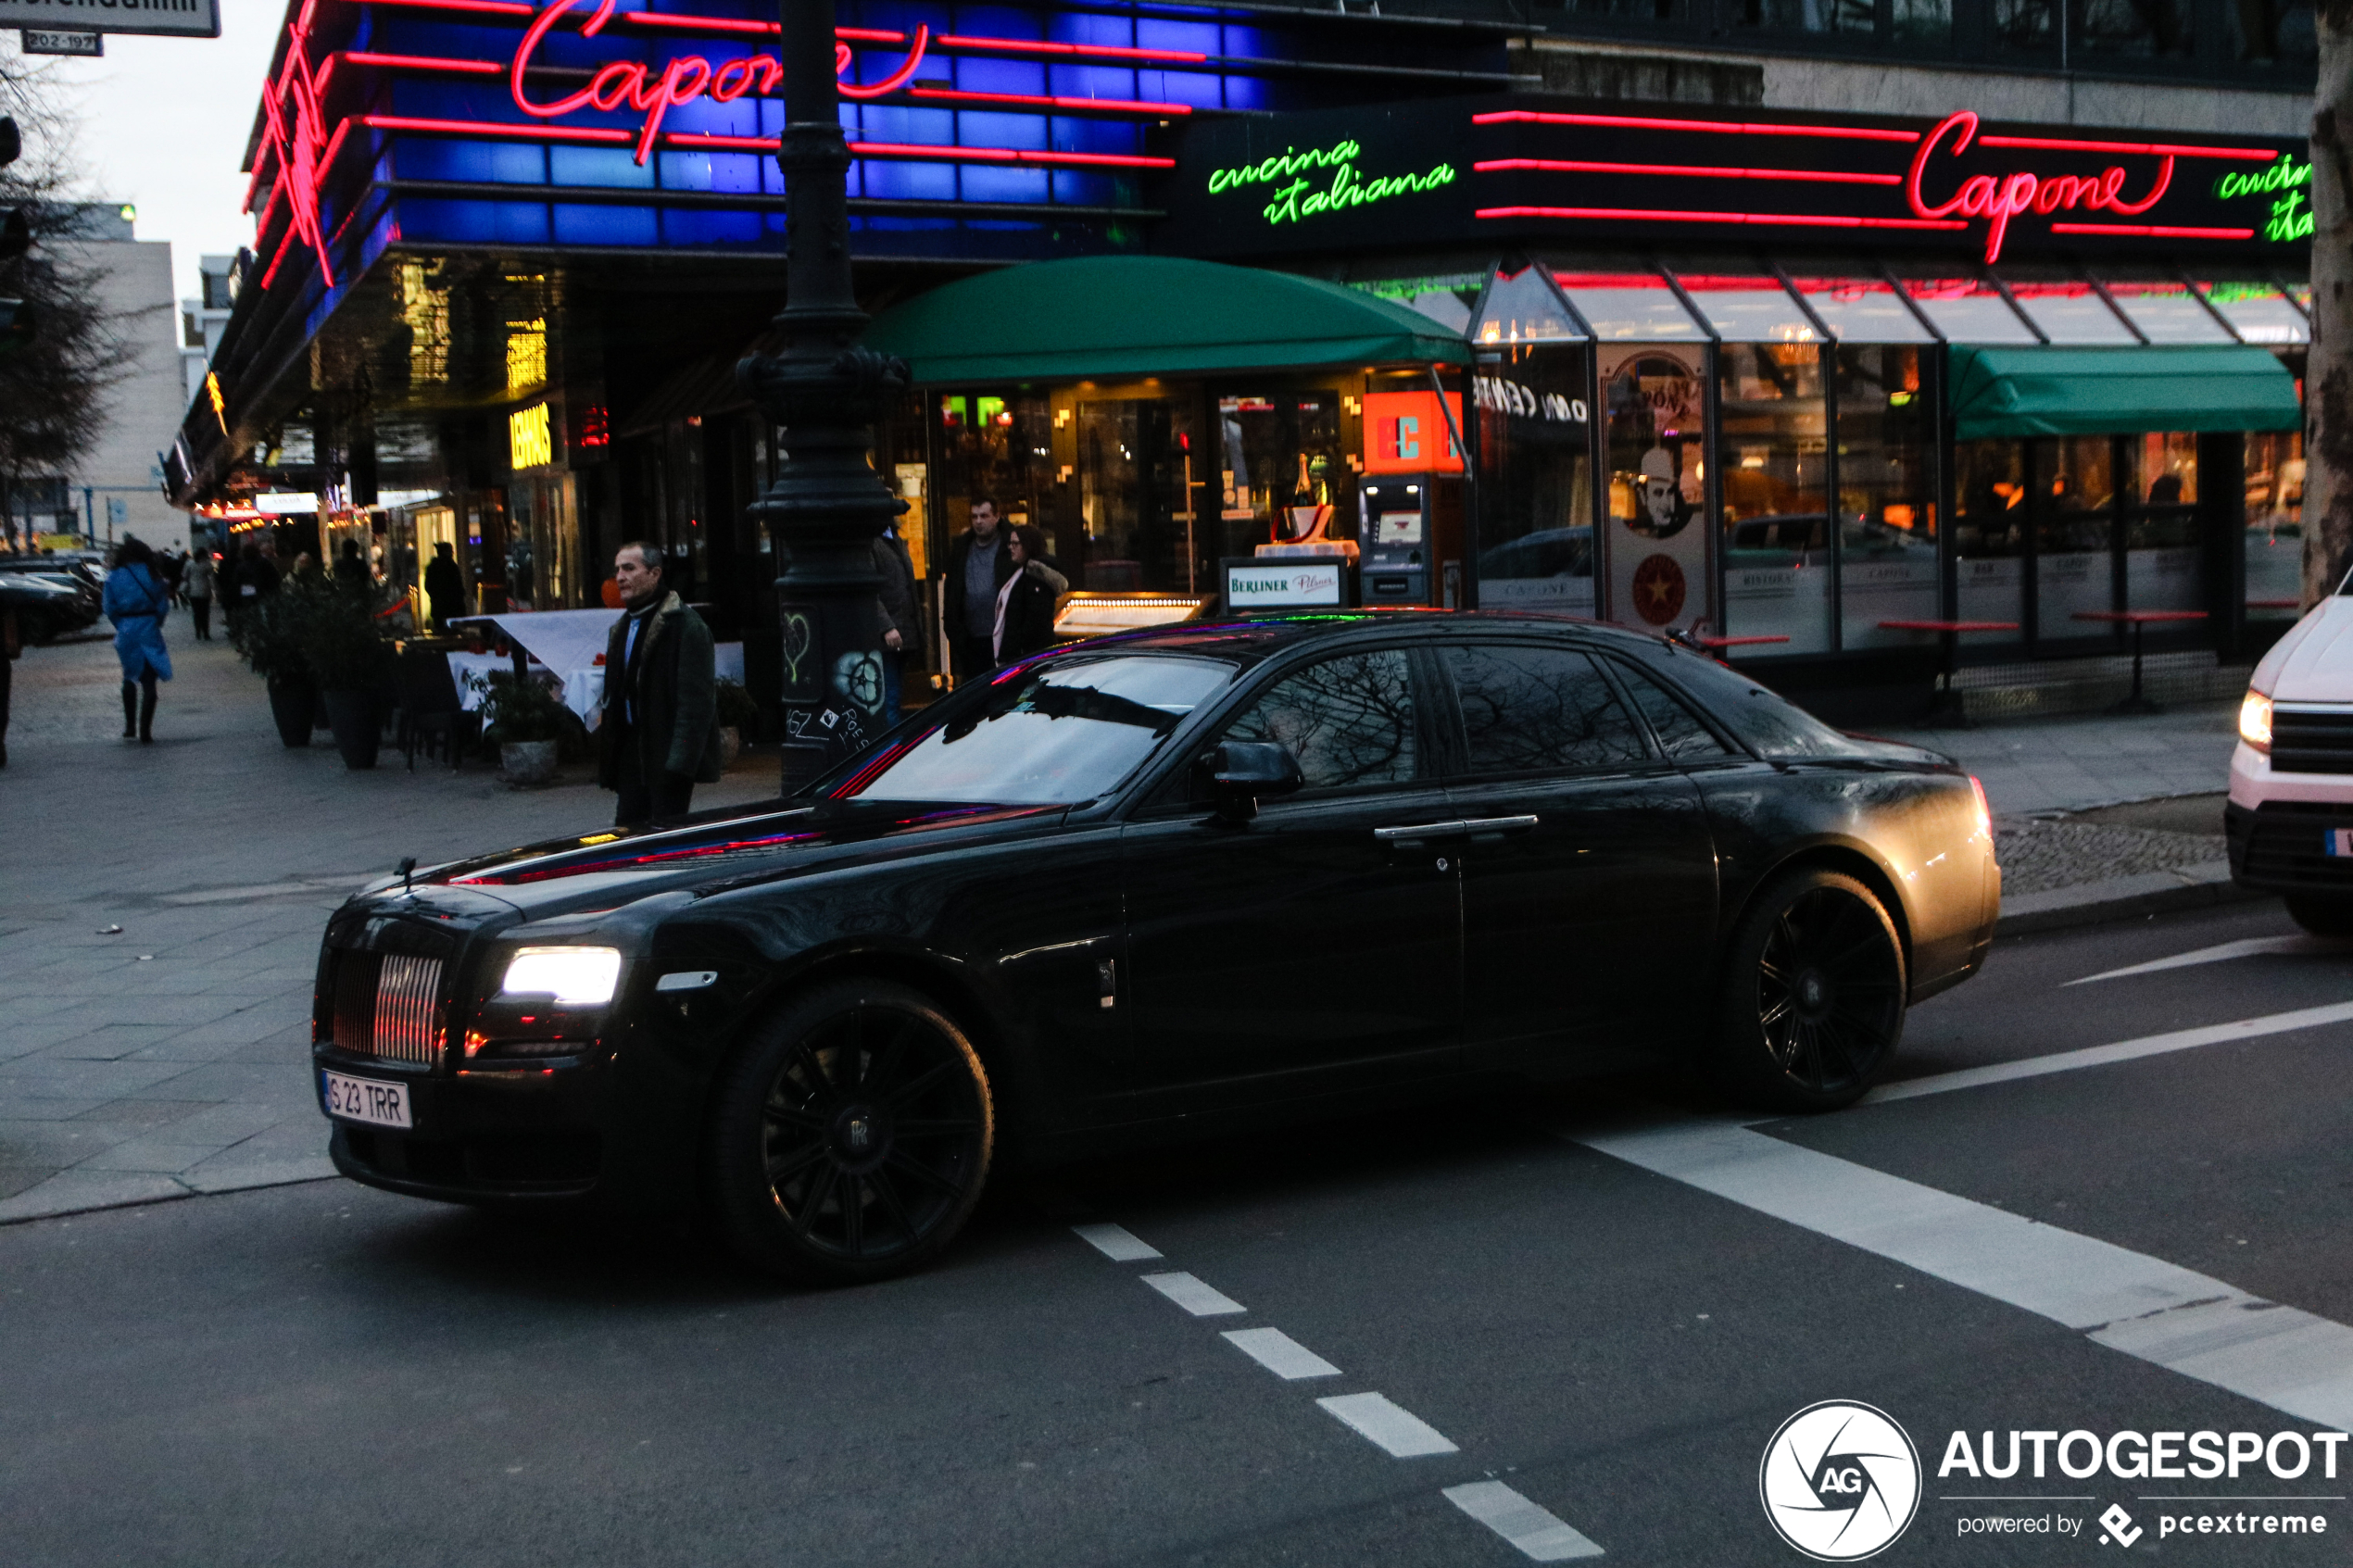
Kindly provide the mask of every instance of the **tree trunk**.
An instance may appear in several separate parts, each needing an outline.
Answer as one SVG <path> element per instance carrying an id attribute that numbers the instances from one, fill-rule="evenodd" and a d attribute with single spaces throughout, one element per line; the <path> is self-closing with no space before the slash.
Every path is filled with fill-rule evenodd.
<path id="1" fill-rule="evenodd" d="M 2319 64 L 2311 146 L 2314 228 L 2311 252 L 2312 324 L 2306 379 L 2303 602 L 2306 608 L 2334 591 L 2353 564 L 2353 0 L 2321 0 L 2316 8 Z"/>

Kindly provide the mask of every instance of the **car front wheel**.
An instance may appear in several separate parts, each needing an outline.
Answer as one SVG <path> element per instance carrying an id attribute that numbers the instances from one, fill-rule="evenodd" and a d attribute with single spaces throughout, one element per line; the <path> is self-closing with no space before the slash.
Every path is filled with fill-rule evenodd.
<path id="1" fill-rule="evenodd" d="M 1895 928 L 1881 900 L 1861 881 L 1826 869 L 1805 869 L 1783 876 L 1767 887 L 1735 928 L 1728 951 L 1718 1032 L 1718 1065 L 1727 1086 L 1739 1097 L 1780 1110 L 1814 1111 L 1850 1105 L 1866 1092 L 1894 1055 L 1901 1036 L 1906 991 L 1904 953 Z"/>
<path id="2" fill-rule="evenodd" d="M 886 981 L 828 985 L 786 1006 L 755 1034 L 726 1072 L 711 1138 L 712 1191 L 724 1233 L 737 1256 L 765 1273 L 809 1284 L 847 1284 L 884 1278 L 920 1267 L 943 1251 L 981 1196 L 993 1148 L 994 1109 L 987 1073 L 969 1039 L 950 1016 L 918 990 Z"/>
<path id="3" fill-rule="evenodd" d="M 2328 937 L 2353 935 L 2353 897 L 2308 895 L 2288 895 L 2284 900 L 2291 919 L 2309 934 Z"/>

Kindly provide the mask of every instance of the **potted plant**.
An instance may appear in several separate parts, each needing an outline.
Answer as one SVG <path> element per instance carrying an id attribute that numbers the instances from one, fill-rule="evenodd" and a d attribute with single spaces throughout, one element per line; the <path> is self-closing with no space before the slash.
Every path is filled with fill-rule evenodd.
<path id="1" fill-rule="evenodd" d="M 373 769 L 380 746 L 379 695 L 389 677 L 392 650 L 380 627 L 377 611 L 382 608 L 375 589 L 323 583 L 289 584 L 281 594 L 297 593 L 312 606 L 306 619 L 304 646 L 336 745 L 349 770 Z"/>
<path id="2" fill-rule="evenodd" d="M 741 684 L 731 680 L 721 680 L 716 687 L 716 715 L 721 735 L 723 769 L 732 767 L 741 752 L 746 735 L 756 732 L 760 717 L 758 706 Z"/>
<path id="3" fill-rule="evenodd" d="M 483 694 L 481 708 L 485 737 L 498 743 L 503 774 L 511 784 L 537 785 L 552 781 L 558 767 L 560 743 L 573 717 L 550 685 L 539 680 L 503 671 L 469 678 Z"/>
<path id="4" fill-rule="evenodd" d="M 312 607 L 310 593 L 290 584 L 229 619 L 229 639 L 236 651 L 267 684 L 273 721 L 286 748 L 304 748 L 309 746 L 317 706 L 317 690 L 307 656 L 305 625 Z"/>

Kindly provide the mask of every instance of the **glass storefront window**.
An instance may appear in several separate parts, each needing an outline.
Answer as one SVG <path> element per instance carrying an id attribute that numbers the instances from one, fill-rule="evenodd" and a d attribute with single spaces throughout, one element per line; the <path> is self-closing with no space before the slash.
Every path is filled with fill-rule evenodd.
<path id="1" fill-rule="evenodd" d="M 2015 441 L 1971 441 L 1956 445 L 1956 508 L 1954 549 L 1957 620 L 2013 623 L 2018 629 L 2007 632 L 1963 633 L 1964 644 L 2017 642 L 2023 636 L 2023 566 L 2031 508 L 2023 443 Z"/>
<path id="2" fill-rule="evenodd" d="M 2111 282 L 2108 285 L 2112 295 L 2151 342 L 2160 344 L 2226 344 L 2234 340 L 2184 285 L 2177 282 Z"/>
<path id="3" fill-rule="evenodd" d="M 2120 443 L 2126 457 L 2123 526 L 2126 546 L 2124 607 L 2129 609 L 2185 610 L 2206 608 L 2197 509 L 2197 437 L 2192 433 L 2171 433 L 2122 437 Z"/>
<path id="4" fill-rule="evenodd" d="M 1841 343 L 1924 344 L 1933 342 L 1932 336 L 1897 295 L 1892 286 L 1882 282 L 1843 279 L 1800 279 L 1795 282 L 1810 307 Z"/>
<path id="5" fill-rule="evenodd" d="M 1877 10 L 1874 0 L 1741 0 L 1731 14 L 1737 25 L 1752 29 L 1869 37 L 1877 32 Z"/>
<path id="6" fill-rule="evenodd" d="M 2249 62 L 2279 62 L 2309 65 L 2317 58 L 2317 34 L 2312 0 L 2242 0 L 2226 10 L 2235 58 Z"/>
<path id="7" fill-rule="evenodd" d="M 1949 343 L 1983 345 L 2034 344 L 2039 339 L 1992 284 L 1971 278 L 1932 280 L 1906 280 L 1904 286 Z"/>
<path id="8" fill-rule="evenodd" d="M 2041 642 L 2115 635 L 2105 623 L 2074 620 L 2078 612 L 2104 612 L 2115 608 L 2113 534 L 2116 499 L 2115 441 L 2105 435 L 2051 439 L 2034 443 L 2035 634 Z"/>
<path id="9" fill-rule="evenodd" d="M 1680 280 L 1722 341 L 1761 343 L 1807 343 L 1818 341 L 1821 335 L 1790 295 L 1773 278 L 1684 276 Z"/>
<path id="10" fill-rule="evenodd" d="M 1598 338 L 1604 341 L 1699 341 L 1706 336 L 1662 280 L 1651 274 L 1561 274 L 1557 279 Z"/>
<path id="11" fill-rule="evenodd" d="M 1843 647 L 1914 646 L 1922 634 L 1881 627 L 1884 620 L 1932 620 L 1941 618 L 1937 511 L 1932 481 L 1935 439 L 1931 401 L 1922 383 L 1922 351 L 1915 347 L 1843 345 L 1835 350 Z"/>
<path id="12" fill-rule="evenodd" d="M 1227 395 L 1218 397 L 1218 471 L 1212 476 L 1222 522 L 1227 555 L 1247 556 L 1257 545 L 1297 542 L 1323 527 L 1327 537 L 1353 537 L 1353 500 L 1352 471 L 1342 445 L 1340 395 L 1331 388 L 1294 389 Z"/>
<path id="13" fill-rule="evenodd" d="M 1050 547 L 1063 545 L 1062 568 L 1080 585 L 1096 592 L 1197 592 L 1216 583 L 1214 557 L 1204 557 L 1204 536 L 1188 503 L 1189 483 L 1197 477 L 1187 462 L 1194 448 L 1192 399 L 1156 397 L 1081 398 L 1076 412 L 1080 537 L 1075 561 L 1067 544 L 1049 538 Z"/>
<path id="14" fill-rule="evenodd" d="M 2247 619 L 2285 622 L 2297 618 L 2302 586 L 2301 516 L 2305 473 L 2301 432 L 2248 433 L 2245 439 L 2245 507 L 2244 521 L 2245 600 Z"/>
<path id="15" fill-rule="evenodd" d="M 2012 282 L 2012 293 L 2024 311 L 2054 344 L 2133 345 L 2138 342 L 2132 331 L 2087 282 Z"/>
<path id="16" fill-rule="evenodd" d="M 2309 321 L 2278 288 L 2269 283 L 2204 282 L 2200 286 L 2245 341 L 2251 344 L 2284 345 L 2309 343 Z"/>
<path id="17" fill-rule="evenodd" d="M 2183 57 L 2192 53 L 2194 36 L 2188 0 L 2075 0 L 2077 10 L 2072 43 L 2088 53 L 2139 57 Z"/>
<path id="18" fill-rule="evenodd" d="M 1589 351 L 1579 345 L 1517 349 L 1480 362 L 1473 383 L 1478 422 L 1481 531 L 1478 555 L 1478 601 L 1483 608 L 1541 609 L 1590 617 L 1595 609 L 1595 558 L 1588 405 Z"/>
<path id="19" fill-rule="evenodd" d="M 1827 418 L 1819 347 L 1813 345 L 1725 345 L 1718 350 L 1718 456 L 1721 493 L 1726 635 L 1789 637 L 1788 644 L 1769 646 L 1774 654 L 1825 652 L 1831 648 L 1831 568 L 1827 485 Z"/>
<path id="20" fill-rule="evenodd" d="M 1482 347 L 1538 342 L 1583 341 L 1585 334 L 1570 318 L 1557 295 L 1536 268 L 1529 267 L 1515 275 L 1498 273 L 1487 292 L 1476 329 L 1464 329 Z"/>

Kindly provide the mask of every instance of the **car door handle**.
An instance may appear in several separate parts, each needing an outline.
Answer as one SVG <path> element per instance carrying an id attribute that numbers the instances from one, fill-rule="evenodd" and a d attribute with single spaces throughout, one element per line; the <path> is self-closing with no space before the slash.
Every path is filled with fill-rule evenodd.
<path id="1" fill-rule="evenodd" d="M 1457 825 L 1467 834 L 1478 837 L 1489 837 L 1531 831 L 1540 824 L 1540 817 L 1530 814 L 1468 820 Z"/>
<path id="2" fill-rule="evenodd" d="M 1437 839 L 1461 836 L 1468 830 L 1468 823 L 1459 820 L 1376 828 L 1372 830 L 1375 836 L 1385 844 L 1395 845 L 1414 844 Z"/>

